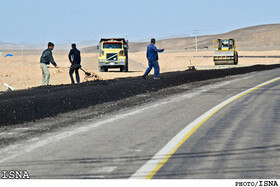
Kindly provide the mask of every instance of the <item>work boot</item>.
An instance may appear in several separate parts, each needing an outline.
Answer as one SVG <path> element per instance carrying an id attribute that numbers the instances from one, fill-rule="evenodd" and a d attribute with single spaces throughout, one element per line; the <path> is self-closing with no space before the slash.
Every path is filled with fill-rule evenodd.
<path id="1" fill-rule="evenodd" d="M 154 77 L 155 80 L 163 79 L 161 77 Z"/>
<path id="2" fill-rule="evenodd" d="M 143 75 L 142 78 L 146 80 L 146 75 Z"/>

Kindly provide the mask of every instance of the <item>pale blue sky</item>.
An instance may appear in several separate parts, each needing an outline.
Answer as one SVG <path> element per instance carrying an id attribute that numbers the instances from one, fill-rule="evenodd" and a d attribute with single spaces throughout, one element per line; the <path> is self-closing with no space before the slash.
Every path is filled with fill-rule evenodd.
<path id="1" fill-rule="evenodd" d="M 280 23 L 280 0 L 236 0 L 232 1 L 220 0 L 0 0 L 0 41 L 7 42 L 31 44 L 39 44 L 51 41 L 57 43 L 74 42 L 78 43 L 85 40 L 98 40 L 102 37 L 125 37 L 132 41 L 143 41 L 152 37 L 159 39 L 180 36 L 191 36 L 194 29 L 198 29 L 201 35 L 221 33 L 244 27 L 262 24 Z"/>

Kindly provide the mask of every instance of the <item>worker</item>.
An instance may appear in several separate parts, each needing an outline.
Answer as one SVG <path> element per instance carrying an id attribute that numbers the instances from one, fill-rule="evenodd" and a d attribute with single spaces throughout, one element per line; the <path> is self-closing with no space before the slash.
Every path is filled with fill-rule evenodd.
<path id="1" fill-rule="evenodd" d="M 145 79 L 146 79 L 146 77 L 150 72 L 152 69 L 153 67 L 154 69 L 154 79 L 161 79 L 160 74 L 160 70 L 158 62 L 158 52 L 162 52 L 166 49 L 157 49 L 155 45 L 156 43 L 156 41 L 153 37 L 151 40 L 151 44 L 147 47 L 147 51 L 146 55 L 148 62 L 149 67 L 148 67 L 146 71 L 142 77 Z"/>
<path id="2" fill-rule="evenodd" d="M 73 79 L 73 74 L 75 71 L 76 78 L 76 82 L 79 83 L 80 83 L 79 68 L 81 67 L 80 62 L 81 64 L 81 60 L 80 51 L 76 48 L 76 44 L 71 44 L 72 48 L 69 53 L 68 58 L 69 56 L 69 60 L 71 64 L 71 66 L 69 72 L 70 77 L 71 79 L 71 83 L 74 84 L 75 84 L 74 77 Z"/>
<path id="3" fill-rule="evenodd" d="M 56 64 L 52 55 L 52 51 L 54 48 L 54 44 L 51 42 L 49 42 L 48 45 L 48 49 L 44 50 L 41 57 L 40 62 L 40 66 L 41 64 L 43 78 L 42 83 L 44 85 L 49 85 L 50 78 L 50 74 L 48 68 L 47 64 L 48 66 L 50 63 L 50 62 L 57 68 L 58 68 L 57 64 Z"/>

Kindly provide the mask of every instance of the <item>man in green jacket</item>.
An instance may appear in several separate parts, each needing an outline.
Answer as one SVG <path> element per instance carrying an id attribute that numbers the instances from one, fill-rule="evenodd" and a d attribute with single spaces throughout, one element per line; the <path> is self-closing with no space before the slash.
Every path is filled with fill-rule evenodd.
<path id="1" fill-rule="evenodd" d="M 44 85 L 49 85 L 50 78 L 50 74 L 47 66 L 48 64 L 49 66 L 50 62 L 57 68 L 58 68 L 57 64 L 56 64 L 52 55 L 52 51 L 54 48 L 54 44 L 51 42 L 49 42 L 48 45 L 48 49 L 44 50 L 44 52 L 43 52 L 40 60 L 40 64 L 42 69 L 43 78 L 42 83 Z"/>

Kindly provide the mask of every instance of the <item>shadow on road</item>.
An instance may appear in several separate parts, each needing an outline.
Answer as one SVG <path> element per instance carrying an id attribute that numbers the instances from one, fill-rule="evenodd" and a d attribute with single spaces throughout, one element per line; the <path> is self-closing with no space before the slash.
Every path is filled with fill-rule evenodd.
<path id="1" fill-rule="evenodd" d="M 136 170 L 153 157 L 153 155 L 147 155 L 145 156 L 130 156 L 118 157 L 86 158 L 68 159 L 46 160 L 39 160 L 23 162 L 13 162 L 0 164 L 1 169 L 14 168 L 39 168 L 43 171 L 47 168 L 60 168 L 58 172 L 49 171 L 42 175 L 37 175 L 35 171 L 30 171 L 32 178 L 83 178 L 88 179 L 99 178 L 98 176 L 104 175 L 105 178 L 114 179 L 128 178 L 136 171 L 130 171 L 126 170 L 127 166 L 133 166 Z M 187 161 L 191 163 L 193 158 L 199 161 L 203 159 L 223 161 L 241 160 L 239 162 L 245 162 L 251 159 L 260 158 L 264 160 L 268 160 L 274 157 L 279 159 L 280 153 L 280 145 L 269 145 L 265 146 L 262 146 L 228 150 L 188 153 L 172 154 L 172 160 L 177 159 Z M 164 171 L 156 173 L 156 178 L 186 178 L 188 175 L 188 178 L 194 177 L 195 178 L 201 174 L 216 173 L 218 179 L 219 173 L 253 173 L 269 171 L 269 166 L 261 163 L 252 168 L 245 165 L 241 167 L 237 166 L 232 167 L 228 166 L 223 168 L 215 168 L 207 167 L 196 170 L 191 169 L 187 171 L 181 170 L 179 169 L 172 173 Z M 106 173 L 98 172 L 99 169 L 108 166 L 116 166 L 118 169 L 110 174 Z M 166 157 L 163 155 L 154 159 L 160 161 Z M 73 174 L 65 174 L 64 170 L 66 171 L 73 170 Z M 144 178 L 148 173 L 143 173 Z M 279 166 L 274 165 L 273 167 L 279 168 Z M 80 168 L 82 172 L 78 172 Z M 84 172 L 89 170 L 92 172 Z"/>

